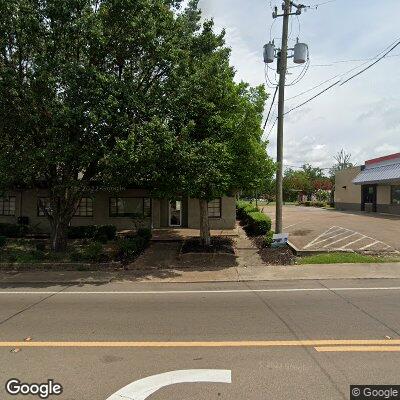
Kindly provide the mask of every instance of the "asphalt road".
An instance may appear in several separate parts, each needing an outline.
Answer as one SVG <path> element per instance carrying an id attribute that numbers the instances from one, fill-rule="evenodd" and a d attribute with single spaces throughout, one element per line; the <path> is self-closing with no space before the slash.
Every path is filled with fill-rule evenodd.
<path id="1" fill-rule="evenodd" d="M 40 383 L 52 378 L 63 386 L 63 393 L 50 399 L 89 400 L 105 400 L 130 383 L 150 376 L 173 372 L 166 376 L 142 383 L 141 397 L 131 388 L 125 395 L 112 398 L 163 400 L 256 399 L 349 399 L 349 384 L 400 384 L 399 360 L 400 356 L 400 280 L 338 280 L 334 281 L 301 281 L 258 283 L 190 284 L 133 284 L 113 283 L 99 286 L 63 287 L 0 287 L 0 399 L 29 399 L 38 397 L 6 394 L 4 385 L 9 378 L 18 378 L 23 382 Z M 150 385 L 160 386 L 180 381 L 191 382 L 166 386 L 151 394 Z M 224 379 L 232 382 L 213 383 Z"/>

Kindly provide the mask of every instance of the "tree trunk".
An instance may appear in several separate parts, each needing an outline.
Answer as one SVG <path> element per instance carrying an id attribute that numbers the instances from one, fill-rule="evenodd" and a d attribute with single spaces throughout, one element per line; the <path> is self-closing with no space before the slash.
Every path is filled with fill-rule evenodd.
<path id="1" fill-rule="evenodd" d="M 51 244 L 53 252 L 62 252 L 66 251 L 67 247 L 68 235 L 68 222 L 63 221 L 62 218 L 52 218 L 50 222 L 51 232 Z"/>
<path id="2" fill-rule="evenodd" d="M 201 199 L 199 200 L 200 206 L 200 235 L 201 241 L 203 246 L 210 246 L 211 244 L 211 240 L 210 227 L 208 215 L 208 204 L 207 200 Z"/>

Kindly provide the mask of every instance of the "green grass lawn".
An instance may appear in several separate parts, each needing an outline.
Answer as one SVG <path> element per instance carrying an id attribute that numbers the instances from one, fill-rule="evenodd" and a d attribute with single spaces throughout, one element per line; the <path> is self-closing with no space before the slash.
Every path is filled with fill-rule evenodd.
<path id="1" fill-rule="evenodd" d="M 381 263 L 396 262 L 400 262 L 400 256 L 387 256 L 367 255 L 355 253 L 348 253 L 332 252 L 334 253 L 329 253 L 312 255 L 303 257 L 299 257 L 297 260 L 297 264 L 303 265 L 306 264 L 326 264 L 349 263 Z"/>

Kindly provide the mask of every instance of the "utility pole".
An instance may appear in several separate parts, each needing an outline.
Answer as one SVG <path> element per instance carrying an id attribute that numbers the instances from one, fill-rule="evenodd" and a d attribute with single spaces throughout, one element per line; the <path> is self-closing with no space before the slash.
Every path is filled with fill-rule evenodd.
<path id="1" fill-rule="evenodd" d="M 304 64 L 309 61 L 308 48 L 306 44 L 297 42 L 294 48 L 288 48 L 288 37 L 289 19 L 291 15 L 300 15 L 303 9 L 307 7 L 302 4 L 296 4 L 291 0 L 284 0 L 282 6 L 283 14 L 278 14 L 278 10 L 276 6 L 272 18 L 283 17 L 282 40 L 281 48 L 277 53 L 273 41 L 264 46 L 264 62 L 267 64 L 274 62 L 274 58 L 278 58 L 277 69 L 279 76 L 278 120 L 277 133 L 277 162 L 276 185 L 276 219 L 275 234 L 283 233 L 283 215 L 282 211 L 283 205 L 283 154 L 284 134 L 285 92 L 286 78 L 288 58 L 293 57 L 295 64 Z M 288 56 L 288 50 L 293 51 L 293 55 Z M 292 13 L 292 6 L 297 10 Z"/>
<path id="2" fill-rule="evenodd" d="M 277 139 L 277 164 L 276 187 L 276 220 L 275 233 L 279 234 L 283 232 L 283 216 L 282 212 L 283 202 L 283 140 L 284 118 L 285 89 L 288 51 L 288 37 L 289 17 L 291 9 L 291 0 L 285 0 L 284 7 L 283 21 L 282 38 L 282 42 L 280 56 L 278 61 L 279 83 L 278 114 Z"/>

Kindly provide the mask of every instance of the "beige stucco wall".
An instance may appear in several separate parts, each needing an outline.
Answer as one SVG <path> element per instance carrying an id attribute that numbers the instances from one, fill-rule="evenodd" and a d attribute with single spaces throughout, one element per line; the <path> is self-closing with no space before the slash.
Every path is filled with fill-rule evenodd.
<path id="1" fill-rule="evenodd" d="M 93 197 L 93 217 L 74 217 L 70 224 L 74 226 L 97 225 L 108 224 L 115 225 L 119 230 L 124 229 L 133 229 L 134 225 L 130 217 L 110 217 L 109 212 L 109 197 L 149 197 L 148 191 L 139 189 L 132 189 L 116 193 L 106 192 L 97 192 Z M 38 198 L 47 196 L 47 190 L 31 190 L 23 192 L 22 203 L 21 209 L 21 192 L 9 192 L 8 195 L 16 197 L 16 217 L 10 217 L 0 216 L 0 222 L 16 223 L 19 216 L 27 216 L 30 220 L 30 225 L 34 226 L 43 231 L 49 231 L 49 224 L 47 218 L 39 216 L 37 206 Z"/>
<path id="2" fill-rule="evenodd" d="M 385 205 L 387 204 L 391 204 L 391 186 L 389 185 L 378 185 L 377 188 L 377 204 L 381 204 Z"/>
<path id="3" fill-rule="evenodd" d="M 361 185 L 356 185 L 351 182 L 361 171 L 361 167 L 353 167 L 342 171 L 338 172 L 335 177 L 335 203 L 344 203 L 361 204 Z"/>
<path id="4" fill-rule="evenodd" d="M 74 226 L 112 224 L 116 226 L 118 230 L 133 229 L 134 225 L 130 217 L 110 217 L 109 212 L 109 197 L 149 197 L 149 191 L 138 189 L 132 189 L 116 193 L 106 192 L 97 192 L 93 197 L 93 217 L 73 217 L 71 224 Z M 39 217 L 37 207 L 38 198 L 47 196 L 46 190 L 31 190 L 23 192 L 21 204 L 21 192 L 10 191 L 7 195 L 16 197 L 16 216 L 0 216 L 0 223 L 17 223 L 18 216 L 25 216 L 29 217 L 31 225 L 36 227 L 45 232 L 49 230 L 49 224 L 46 217 Z M 232 197 L 222 197 L 222 218 L 210 218 L 210 224 L 212 229 L 232 229 L 235 225 L 235 199 Z M 168 227 L 168 199 L 152 199 L 152 222 L 154 228 Z M 198 229 L 200 225 L 199 218 L 199 201 L 196 199 L 185 200 L 183 205 L 185 209 L 183 217 L 183 226 Z"/>
<path id="5" fill-rule="evenodd" d="M 210 225 L 211 229 L 232 229 L 235 227 L 236 215 L 236 203 L 234 197 L 222 197 L 221 218 L 210 218 Z M 199 229 L 200 227 L 200 208 L 198 199 L 188 199 L 188 228 Z"/>

